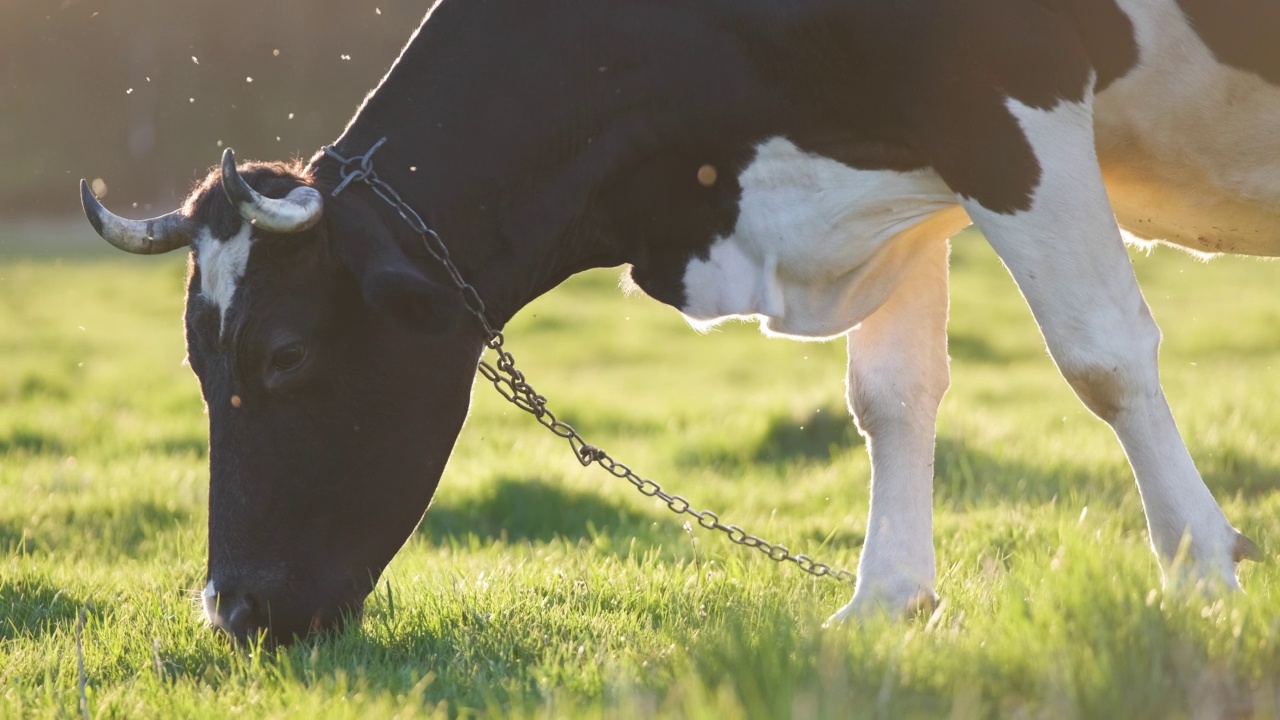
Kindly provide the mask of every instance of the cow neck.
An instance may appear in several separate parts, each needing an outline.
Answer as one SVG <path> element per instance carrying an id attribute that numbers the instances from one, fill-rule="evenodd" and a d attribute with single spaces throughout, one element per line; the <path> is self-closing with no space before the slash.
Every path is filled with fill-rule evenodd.
<path id="1" fill-rule="evenodd" d="M 625 261 L 609 246 L 591 241 L 600 237 L 586 220 L 585 208 L 531 208 L 528 199 L 496 197 L 486 203 L 483 188 L 471 187 L 464 181 L 449 183 L 449 178 L 465 178 L 465 172 L 451 172 L 442 166 L 405 158 L 425 157 L 426 153 L 396 147 L 394 136 L 372 157 L 371 168 L 438 234 L 465 281 L 474 286 L 486 306 L 488 319 L 497 328 L 501 328 L 524 306 L 578 272 L 594 268 L 620 265 Z M 355 181 L 341 192 L 355 194 L 380 216 L 402 248 L 420 248 L 422 240 L 397 210 L 363 183 Z M 329 193 L 342 180 L 338 162 L 319 153 L 311 163 L 317 183 Z M 335 145 L 346 158 L 363 155 L 378 142 L 347 135 Z M 433 259 L 422 257 L 434 277 L 447 278 Z"/>

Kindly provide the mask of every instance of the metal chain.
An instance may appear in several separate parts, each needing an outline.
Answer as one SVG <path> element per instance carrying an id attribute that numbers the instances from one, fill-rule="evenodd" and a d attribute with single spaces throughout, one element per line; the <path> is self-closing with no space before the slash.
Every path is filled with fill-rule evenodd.
<path id="1" fill-rule="evenodd" d="M 362 156 L 345 158 L 331 146 L 326 146 L 322 152 L 340 164 L 341 181 L 331 195 L 336 196 L 353 182 L 364 182 L 375 193 L 394 208 L 410 227 L 421 236 L 430 255 L 444 267 L 459 290 L 469 311 L 479 322 L 486 336 L 486 347 L 496 352 L 496 361 L 492 366 L 482 358 L 478 365 L 479 373 L 509 402 L 532 416 L 553 434 L 569 442 L 577 460 L 585 467 L 596 464 L 615 477 L 628 481 L 643 495 L 661 499 L 673 513 L 692 516 L 702 528 L 723 532 L 732 543 L 757 550 L 776 562 L 792 562 L 805 572 L 818 577 L 830 577 L 848 584 L 854 584 L 855 576 L 850 570 L 836 568 L 802 554 L 794 554 L 784 545 L 773 543 L 747 532 L 737 525 L 723 523 L 717 514 L 709 510 L 700 511 L 692 507 L 686 498 L 668 493 L 656 482 L 642 477 L 601 449 L 588 443 L 574 428 L 559 419 L 547 406 L 547 398 L 535 391 L 515 364 L 513 356 L 505 348 L 505 335 L 490 324 L 482 301 L 474 287 L 467 283 L 451 259 L 449 251 L 439 236 L 391 186 L 379 178 L 372 167 L 372 156 L 387 139 L 383 138 Z"/>

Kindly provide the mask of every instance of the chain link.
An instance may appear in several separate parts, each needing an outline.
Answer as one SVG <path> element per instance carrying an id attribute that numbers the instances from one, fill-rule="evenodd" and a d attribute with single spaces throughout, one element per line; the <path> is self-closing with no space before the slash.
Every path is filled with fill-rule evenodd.
<path id="1" fill-rule="evenodd" d="M 387 139 L 383 137 L 364 155 L 345 158 L 329 145 L 322 152 L 340 164 L 341 181 L 331 194 L 335 197 L 353 182 L 362 182 L 392 207 L 423 240 L 429 254 L 446 269 L 452 281 L 461 293 L 468 310 L 479 322 L 485 334 L 487 348 L 494 351 L 496 358 L 493 366 L 481 358 L 477 370 L 506 400 L 533 417 L 552 433 L 568 442 L 577 460 L 585 467 L 596 464 L 615 477 L 628 481 L 642 495 L 659 499 L 674 513 L 693 517 L 701 528 L 722 532 L 732 543 L 757 550 L 775 562 L 791 562 L 805 572 L 818 577 L 830 577 L 848 584 L 854 584 L 855 576 L 850 570 L 834 568 L 803 554 L 794 554 L 786 547 L 748 533 L 740 526 L 723 523 L 715 512 L 697 510 L 682 496 L 670 494 L 654 481 L 642 477 L 598 447 L 590 444 L 570 425 L 560 420 L 547 406 L 547 397 L 538 394 L 515 364 L 513 356 L 505 348 L 505 338 L 502 332 L 493 328 L 477 291 L 461 275 L 440 237 L 392 187 L 378 177 L 372 166 L 372 156 Z"/>

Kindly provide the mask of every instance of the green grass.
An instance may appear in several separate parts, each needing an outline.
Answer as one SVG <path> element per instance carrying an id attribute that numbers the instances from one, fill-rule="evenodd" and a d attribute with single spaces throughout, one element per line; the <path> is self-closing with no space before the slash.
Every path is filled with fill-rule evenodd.
<path id="1" fill-rule="evenodd" d="M 80 715 L 75 620 L 82 609 L 87 704 L 93 717 L 599 716 L 782 717 L 1276 717 L 1280 703 L 1280 491 L 1280 387 L 1280 267 L 1236 258 L 1202 264 L 1170 250 L 1136 258 L 1139 276 L 1164 332 L 1164 383 L 1193 455 L 1232 521 L 1267 549 L 1273 563 L 1243 568 L 1244 593 L 1217 600 L 1163 595 L 1132 478 L 1112 434 L 1080 406 L 1051 365 L 1027 310 L 994 255 L 972 234 L 955 243 L 951 331 L 954 382 L 941 413 L 935 501 L 941 611 L 932 619 L 823 629 L 824 617 L 848 600 L 849 588 L 807 577 L 696 530 L 598 470 L 579 468 L 564 446 L 483 388 L 426 522 L 388 569 L 358 630 L 279 652 L 237 652 L 202 626 L 193 597 L 203 583 L 206 483 L 204 418 L 195 380 L 181 364 L 182 257 L 136 258 L 101 252 L 85 227 L 54 224 L 0 230 L 0 717 Z M 865 450 L 842 408 L 843 346 L 767 340 L 750 326 L 729 326 L 700 337 L 666 307 L 616 292 L 616 270 L 579 276 L 526 310 L 510 328 L 509 343 L 531 380 L 588 438 L 701 506 L 793 548 L 853 568 L 863 538 L 869 474 Z"/>

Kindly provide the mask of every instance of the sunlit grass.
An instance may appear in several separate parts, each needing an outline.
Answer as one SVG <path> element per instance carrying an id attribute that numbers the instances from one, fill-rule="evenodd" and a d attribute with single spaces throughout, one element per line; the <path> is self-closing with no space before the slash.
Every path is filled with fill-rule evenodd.
<path id="1" fill-rule="evenodd" d="M 1280 588 L 1275 564 L 1245 566 L 1245 593 L 1220 600 L 1162 595 L 1133 481 L 1111 433 L 1082 408 L 1053 369 L 1027 310 L 998 261 L 975 235 L 955 243 L 951 327 L 954 384 L 942 407 L 935 500 L 941 610 L 930 620 L 822 629 L 826 616 L 848 600 L 849 588 L 809 578 L 695 530 L 598 470 L 579 468 L 564 445 L 482 388 L 428 519 L 393 563 L 357 630 L 281 652 L 235 653 L 202 626 L 193 597 L 203 583 L 207 469 L 204 418 L 195 381 L 181 362 L 182 257 L 69 256 L 67 249 L 96 243 L 79 224 L 0 229 L 0 716 L 78 716 L 76 616 L 83 609 L 87 701 L 94 717 L 253 716 L 314 717 L 446 715 L 776 717 L 1064 717 L 1275 716 L 1280 679 Z M 658 303 L 618 293 L 616 270 L 578 277 L 525 311 L 507 333 L 517 360 L 560 415 L 620 458 L 733 523 L 833 562 L 854 566 L 865 528 L 868 470 L 863 447 L 843 409 L 844 346 L 766 340 L 751 327 L 730 325 L 701 337 Z M 1201 264 L 1170 250 L 1136 260 L 1143 287 L 1165 332 L 1164 383 L 1192 452 L 1231 519 L 1274 557 L 1280 545 L 1280 427 L 1278 266 L 1235 258 Z"/>

